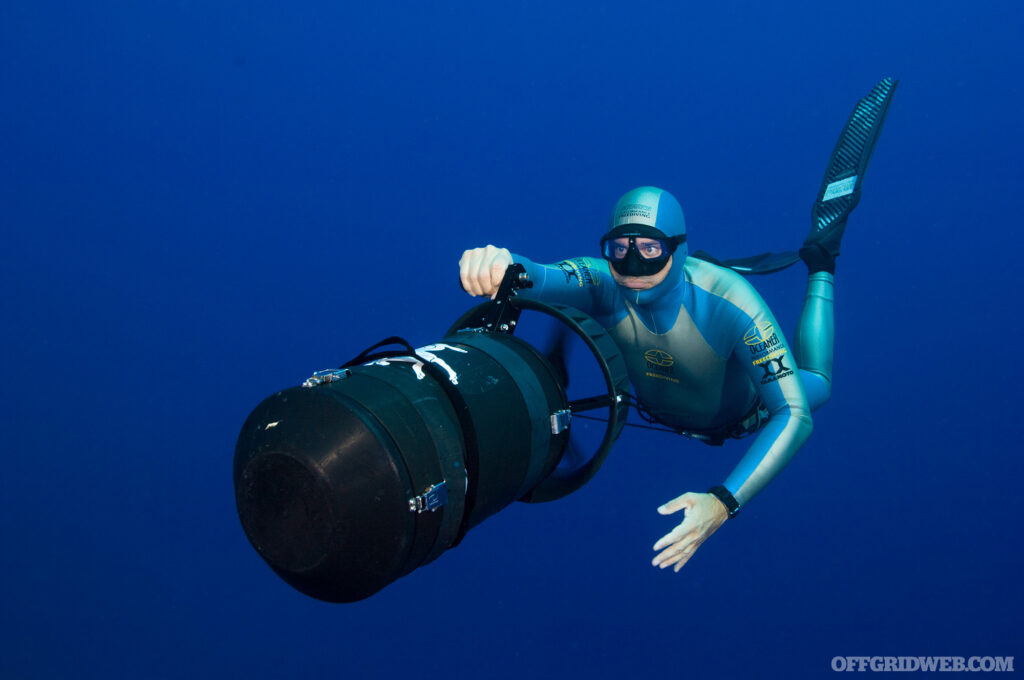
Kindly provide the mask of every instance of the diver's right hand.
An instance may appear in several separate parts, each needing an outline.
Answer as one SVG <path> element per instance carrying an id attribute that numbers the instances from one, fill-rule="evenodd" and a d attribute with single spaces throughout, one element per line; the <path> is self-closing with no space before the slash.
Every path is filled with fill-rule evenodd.
<path id="1" fill-rule="evenodd" d="M 506 249 L 489 245 L 482 248 L 476 248 L 465 251 L 460 260 L 460 278 L 463 289 L 472 295 L 494 297 L 504 276 L 506 268 L 513 263 L 511 253 Z"/>

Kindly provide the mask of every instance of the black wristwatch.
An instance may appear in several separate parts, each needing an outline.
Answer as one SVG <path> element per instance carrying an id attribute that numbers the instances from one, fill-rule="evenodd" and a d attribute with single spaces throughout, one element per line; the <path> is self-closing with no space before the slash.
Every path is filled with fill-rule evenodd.
<path id="1" fill-rule="evenodd" d="M 729 519 L 734 518 L 738 513 L 740 509 L 739 503 L 728 489 L 720 485 L 710 488 L 708 493 L 713 495 L 724 505 L 727 510 Z"/>

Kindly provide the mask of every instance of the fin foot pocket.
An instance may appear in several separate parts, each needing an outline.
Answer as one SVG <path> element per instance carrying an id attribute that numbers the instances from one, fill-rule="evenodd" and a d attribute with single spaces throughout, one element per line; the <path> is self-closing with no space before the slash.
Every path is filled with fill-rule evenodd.
<path id="1" fill-rule="evenodd" d="M 818 272 L 825 271 L 835 275 L 835 258 L 823 245 L 815 244 L 806 245 L 799 250 L 799 256 L 807 265 L 809 274 L 813 274 Z"/>

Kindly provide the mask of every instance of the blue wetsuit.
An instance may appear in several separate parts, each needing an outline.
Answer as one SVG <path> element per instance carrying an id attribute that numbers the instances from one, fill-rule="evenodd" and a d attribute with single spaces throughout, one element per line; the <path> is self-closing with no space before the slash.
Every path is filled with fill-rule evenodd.
<path id="1" fill-rule="evenodd" d="M 810 411 L 826 401 L 830 392 L 832 353 L 832 274 L 812 274 L 796 340 L 798 354 L 803 360 L 799 368 L 781 330 L 759 293 L 738 273 L 686 255 L 675 259 L 665 280 L 648 290 L 638 291 L 618 286 L 603 259 L 577 258 L 546 267 L 514 254 L 514 261 L 523 265 L 535 285 L 521 294 L 582 309 L 605 327 L 623 352 L 637 398 L 659 421 L 686 432 L 709 435 L 756 430 L 758 425 L 764 425 L 749 450 L 724 484 L 742 507 L 780 471 L 809 436 L 812 428 Z M 770 415 L 765 425 L 758 416 Z"/>

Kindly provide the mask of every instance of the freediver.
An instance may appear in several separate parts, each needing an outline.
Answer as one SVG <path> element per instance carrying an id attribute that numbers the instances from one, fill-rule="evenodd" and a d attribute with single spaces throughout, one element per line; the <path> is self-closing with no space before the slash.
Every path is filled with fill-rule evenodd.
<path id="1" fill-rule="evenodd" d="M 849 214 L 859 201 L 864 173 L 898 81 L 886 78 L 858 103 L 836 145 L 812 210 L 812 228 L 797 256 L 808 266 L 809 277 L 803 307 L 791 348 L 767 304 L 740 273 L 770 273 L 786 265 L 786 256 L 733 261 L 736 271 L 705 255 L 689 256 L 685 219 L 679 202 L 666 190 L 648 186 L 630 190 L 615 204 L 607 231 L 600 240 L 602 259 L 579 257 L 544 266 L 494 245 L 464 251 L 460 263 L 461 286 L 472 295 L 494 296 L 509 264 L 522 263 L 533 285 L 519 294 L 578 308 L 594 317 L 614 339 L 625 357 L 635 397 L 654 421 L 711 445 L 757 433 L 751 446 L 726 480 L 706 493 L 686 492 L 657 508 L 663 516 L 686 510 L 682 523 L 655 543 L 653 565 L 678 571 L 726 520 L 733 517 L 779 473 L 812 433 L 811 412 L 829 400 L 832 380 L 835 263 Z"/>

